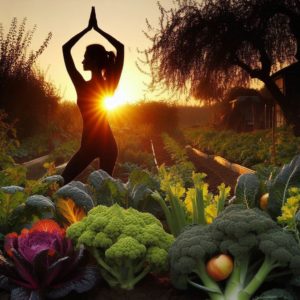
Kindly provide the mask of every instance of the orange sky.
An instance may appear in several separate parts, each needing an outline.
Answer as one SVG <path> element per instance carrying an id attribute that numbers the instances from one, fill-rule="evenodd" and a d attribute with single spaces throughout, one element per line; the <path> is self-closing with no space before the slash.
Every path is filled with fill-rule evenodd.
<path id="1" fill-rule="evenodd" d="M 0 0 L 0 22 L 3 26 L 6 33 L 11 21 L 13 17 L 17 17 L 19 22 L 26 16 L 28 20 L 27 25 L 27 29 L 32 28 L 35 23 L 38 27 L 31 48 L 36 49 L 51 30 L 53 37 L 48 47 L 38 60 L 40 67 L 44 70 L 48 69 L 47 74 L 47 78 L 54 82 L 61 91 L 64 99 L 72 100 L 76 99 L 75 91 L 65 69 L 62 54 L 61 47 L 67 40 L 87 26 L 91 6 L 95 6 L 99 27 L 106 31 L 122 42 L 125 46 L 125 62 L 122 77 L 118 88 L 126 97 L 129 102 L 145 98 L 154 99 L 156 95 L 145 94 L 145 86 L 142 82 L 148 82 L 149 78 L 138 70 L 135 65 L 138 54 L 136 48 L 143 49 L 150 43 L 141 31 L 146 29 L 146 24 L 145 19 L 148 18 L 151 24 L 158 24 L 159 11 L 156 0 Z M 89 72 L 83 72 L 81 63 L 86 45 L 93 43 L 101 43 L 108 49 L 113 50 L 98 33 L 93 32 L 84 37 L 75 47 L 72 53 L 78 69 L 88 80 Z M 170 7 L 172 4 L 172 0 L 160 0 L 161 4 L 165 7 Z"/>

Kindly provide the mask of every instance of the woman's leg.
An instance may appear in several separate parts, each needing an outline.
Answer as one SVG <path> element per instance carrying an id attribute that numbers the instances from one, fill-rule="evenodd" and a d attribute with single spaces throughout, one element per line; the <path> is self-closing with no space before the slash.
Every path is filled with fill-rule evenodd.
<path id="1" fill-rule="evenodd" d="M 111 136 L 111 138 L 109 142 L 107 142 L 103 150 L 103 152 L 102 150 L 99 157 L 100 163 L 100 169 L 104 170 L 105 171 L 110 175 L 112 176 L 115 165 L 117 158 L 118 154 L 118 150 L 117 145 L 113 136 Z"/>
<path id="2" fill-rule="evenodd" d="M 84 149 L 80 148 L 78 151 L 71 159 L 68 163 L 62 174 L 62 176 L 64 179 L 64 184 L 66 184 L 70 182 L 71 181 L 84 170 L 95 157 L 92 153 L 86 149 Z"/>

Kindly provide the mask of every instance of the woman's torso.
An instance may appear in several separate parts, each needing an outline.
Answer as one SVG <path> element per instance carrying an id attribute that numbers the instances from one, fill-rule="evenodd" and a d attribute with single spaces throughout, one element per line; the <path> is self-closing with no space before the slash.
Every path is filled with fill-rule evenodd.
<path id="1" fill-rule="evenodd" d="M 94 143 L 103 139 L 109 134 L 111 133 L 107 118 L 107 114 L 104 107 L 104 100 L 107 94 L 108 94 L 108 90 L 105 85 L 97 82 L 87 81 L 82 84 L 81 86 L 76 89 L 77 93 L 77 104 L 81 113 L 83 121 L 83 125 L 82 142 Z"/>

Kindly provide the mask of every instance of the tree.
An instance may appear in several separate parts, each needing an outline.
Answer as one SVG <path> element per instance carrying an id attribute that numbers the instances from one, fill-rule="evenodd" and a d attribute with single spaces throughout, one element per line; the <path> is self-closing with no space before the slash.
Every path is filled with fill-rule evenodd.
<path id="1" fill-rule="evenodd" d="M 152 40 L 152 46 L 145 51 L 153 79 L 152 85 L 156 87 L 162 85 L 179 92 L 186 91 L 191 95 L 204 100 L 215 99 L 220 100 L 231 87 L 238 86 L 249 86 L 250 79 L 257 79 L 263 82 L 281 108 L 288 123 L 292 125 L 296 135 L 300 136 L 300 103 L 294 103 L 283 94 L 277 86 L 271 76 L 284 65 L 295 63 L 300 59 L 300 0 L 205 0 L 201 1 L 187 0 L 177 0 L 176 7 L 168 11 L 161 6 L 160 28 L 155 31 L 150 25 L 147 35 Z"/>
<path id="2" fill-rule="evenodd" d="M 17 132 L 19 136 L 27 136 L 32 134 L 39 130 L 45 129 L 49 116 L 53 111 L 57 105 L 59 98 L 56 90 L 52 84 L 46 81 L 44 75 L 36 66 L 36 60 L 45 50 L 53 34 L 49 33 L 39 48 L 34 51 L 30 49 L 32 39 L 36 29 L 36 25 L 33 29 L 26 30 L 26 18 L 19 25 L 15 17 L 11 23 L 8 33 L 5 36 L 2 24 L 0 24 L 0 108 L 6 112 L 10 121 L 17 120 Z"/>

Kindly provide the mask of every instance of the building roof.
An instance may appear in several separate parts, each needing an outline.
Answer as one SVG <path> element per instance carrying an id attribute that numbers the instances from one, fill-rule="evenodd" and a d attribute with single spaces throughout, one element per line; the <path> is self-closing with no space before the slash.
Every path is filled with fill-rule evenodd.
<path id="1" fill-rule="evenodd" d="M 296 62 L 284 68 L 283 68 L 270 76 L 273 78 L 280 77 L 286 74 L 299 74 L 300 76 L 300 62 Z"/>
<path id="2" fill-rule="evenodd" d="M 243 103 L 248 102 L 257 102 L 257 103 L 261 102 L 260 98 L 257 96 L 241 96 L 237 97 L 237 98 L 230 101 L 231 104 Z"/>

